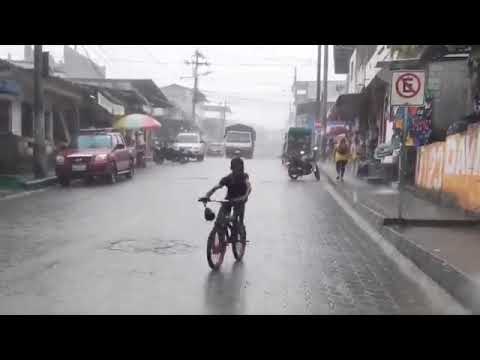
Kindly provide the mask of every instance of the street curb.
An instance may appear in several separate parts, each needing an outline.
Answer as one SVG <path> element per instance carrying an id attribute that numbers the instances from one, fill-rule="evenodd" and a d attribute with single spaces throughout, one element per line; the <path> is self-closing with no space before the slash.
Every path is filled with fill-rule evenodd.
<path id="1" fill-rule="evenodd" d="M 49 177 L 41 179 L 36 180 L 24 181 L 20 182 L 25 190 L 34 190 L 46 187 L 51 186 L 57 183 L 57 177 L 55 176 L 51 176 L 53 177 Z"/>
<path id="2" fill-rule="evenodd" d="M 395 230 L 394 228 L 384 225 L 385 217 L 364 205 L 360 203 L 353 201 L 352 196 L 348 194 L 348 190 L 343 186 L 340 187 L 330 174 L 321 167 L 318 167 L 327 180 L 344 199 L 366 220 L 375 227 L 384 238 L 394 246 L 403 255 L 409 259 L 422 271 L 454 297 L 460 303 L 477 314 L 480 314 L 480 283 L 476 281 L 467 274 L 414 243 Z"/>

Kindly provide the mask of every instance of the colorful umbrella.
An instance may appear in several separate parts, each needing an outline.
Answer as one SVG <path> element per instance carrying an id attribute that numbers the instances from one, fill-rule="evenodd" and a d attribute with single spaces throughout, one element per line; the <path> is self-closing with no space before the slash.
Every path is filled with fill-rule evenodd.
<path id="1" fill-rule="evenodd" d="M 151 128 L 160 128 L 161 124 L 155 119 L 147 115 L 143 114 L 131 114 L 121 118 L 115 123 L 114 128 L 117 129 L 130 129 Z"/>
<path id="2" fill-rule="evenodd" d="M 348 131 L 348 129 L 342 126 L 335 126 L 337 127 L 332 127 L 328 133 L 329 136 L 336 136 L 347 133 Z"/>

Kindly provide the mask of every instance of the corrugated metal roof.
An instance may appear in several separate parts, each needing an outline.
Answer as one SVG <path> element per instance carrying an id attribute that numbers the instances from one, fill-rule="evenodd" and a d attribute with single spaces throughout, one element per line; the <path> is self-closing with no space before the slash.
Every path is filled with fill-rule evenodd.
<path id="1" fill-rule="evenodd" d="M 120 90 L 120 86 L 122 86 L 122 91 L 138 91 L 141 96 L 144 96 L 147 101 L 154 107 L 172 107 L 173 105 L 169 102 L 167 98 L 153 80 L 149 79 L 96 79 L 74 78 L 70 81 L 86 84 L 91 84 L 101 86 L 115 90 Z"/>

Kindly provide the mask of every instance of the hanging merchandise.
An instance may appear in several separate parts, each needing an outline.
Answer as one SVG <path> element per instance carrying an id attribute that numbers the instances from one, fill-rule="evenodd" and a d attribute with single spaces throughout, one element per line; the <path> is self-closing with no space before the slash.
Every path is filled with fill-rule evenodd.
<path id="1" fill-rule="evenodd" d="M 394 125 L 393 124 L 394 129 L 403 129 L 403 125 L 404 119 L 405 109 L 404 107 L 394 106 L 392 109 L 392 114 L 391 118 L 393 119 Z"/>
<path id="2" fill-rule="evenodd" d="M 474 114 L 480 114 L 480 95 L 476 95 L 473 102 L 473 108 Z"/>
<path id="3" fill-rule="evenodd" d="M 412 134 L 415 140 L 415 145 L 418 147 L 425 145 L 429 142 L 430 136 L 432 132 L 432 112 L 433 96 L 427 92 L 425 99 L 425 106 L 416 107 L 415 115 L 412 116 L 413 123 L 412 124 Z"/>

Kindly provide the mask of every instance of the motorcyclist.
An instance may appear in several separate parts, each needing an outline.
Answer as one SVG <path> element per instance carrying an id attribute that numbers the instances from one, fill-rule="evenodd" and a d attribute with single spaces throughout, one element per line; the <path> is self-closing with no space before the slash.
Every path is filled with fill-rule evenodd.
<path id="1" fill-rule="evenodd" d="M 218 190 L 224 187 L 227 187 L 227 194 L 225 199 L 231 201 L 233 203 L 225 203 L 221 206 L 217 217 L 217 221 L 221 221 L 230 214 L 233 206 L 234 217 L 239 220 L 240 227 L 244 230 L 244 221 L 245 205 L 252 190 L 248 175 L 244 170 L 244 162 L 240 157 L 236 157 L 231 160 L 231 173 L 220 180 L 220 182 L 209 191 L 207 193 L 204 198 L 199 199 L 202 201 L 206 201 Z"/>

